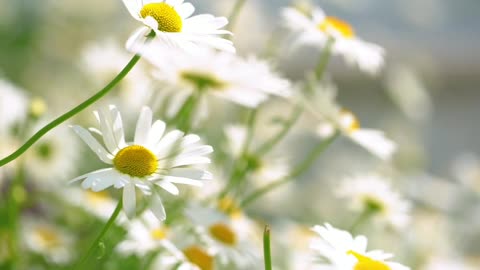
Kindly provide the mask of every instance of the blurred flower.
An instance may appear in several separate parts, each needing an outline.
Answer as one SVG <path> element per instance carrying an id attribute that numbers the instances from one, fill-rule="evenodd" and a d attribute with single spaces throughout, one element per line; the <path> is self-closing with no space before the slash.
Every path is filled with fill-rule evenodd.
<path id="1" fill-rule="evenodd" d="M 341 109 L 336 100 L 336 89 L 330 85 L 321 85 L 315 89 L 315 93 L 306 101 L 308 106 L 310 102 L 316 106 L 314 108 L 310 106 L 309 110 L 322 121 L 317 128 L 317 134 L 323 138 L 332 136 L 337 129 L 338 129 L 346 136 L 373 154 L 384 160 L 390 159 L 397 147 L 395 143 L 386 137 L 383 132 L 378 130 L 361 128 L 360 122 L 353 113 L 345 109 Z"/>
<path id="2" fill-rule="evenodd" d="M 141 257 L 147 255 L 149 252 L 156 251 L 163 248 L 171 249 L 172 243 L 168 240 L 168 236 L 170 229 L 165 225 L 161 223 L 151 211 L 147 210 L 140 217 L 125 224 L 125 228 L 127 232 L 126 238 L 119 245 L 117 249 L 119 252 L 126 255 L 135 254 Z"/>
<path id="3" fill-rule="evenodd" d="M 212 270 L 216 269 L 215 264 L 214 256 L 211 251 L 197 245 L 190 245 L 181 250 L 172 246 L 173 248 L 169 250 L 170 254 L 161 254 L 157 257 L 153 263 L 151 268 L 152 270 L 161 269 L 167 269 L 172 270 L 176 269 L 183 270 Z"/>
<path id="4" fill-rule="evenodd" d="M 23 230 L 22 236 L 27 248 L 36 253 L 43 255 L 48 260 L 54 263 L 61 264 L 65 264 L 69 262 L 72 257 L 73 240 L 71 236 L 61 228 L 50 224 L 35 221 L 31 219 L 28 219 L 23 222 L 22 230 Z"/>
<path id="5" fill-rule="evenodd" d="M 15 123 L 17 124 L 25 119 L 27 115 L 28 111 L 28 97 L 23 91 L 12 84 L 0 78 L 0 134 L 4 135 L 8 133 L 10 128 L 12 128 Z"/>
<path id="6" fill-rule="evenodd" d="M 123 2 L 133 18 L 145 25 L 136 30 L 132 35 L 127 42 L 127 48 L 135 50 L 139 46 L 145 42 L 146 37 L 153 30 L 155 34 L 157 42 L 151 41 L 157 45 L 177 47 L 185 50 L 192 51 L 197 50 L 201 45 L 234 53 L 235 49 L 231 41 L 220 37 L 218 35 L 231 34 L 229 31 L 221 29 L 228 24 L 227 18 L 221 17 L 215 17 L 209 14 L 202 14 L 191 17 L 195 10 L 194 6 L 190 3 L 179 0 L 123 0 Z"/>
<path id="7" fill-rule="evenodd" d="M 425 120 L 429 118 L 432 112 L 433 106 L 431 98 L 425 86 L 419 76 L 409 69 L 405 67 L 396 67 L 389 71 L 386 82 L 386 88 L 393 101 L 401 110 L 405 115 L 414 120 L 419 121 Z"/>
<path id="8" fill-rule="evenodd" d="M 380 176 L 371 174 L 372 175 L 360 175 L 344 180 L 340 185 L 337 191 L 338 197 L 349 199 L 351 203 L 351 208 L 357 212 L 372 213 L 374 217 L 378 218 L 383 222 L 391 225 L 396 228 L 404 228 L 408 223 L 410 219 L 410 206 L 409 202 L 405 200 L 397 193 L 392 190 L 386 179 L 381 178 Z"/>
<path id="9" fill-rule="evenodd" d="M 453 176 L 463 184 L 468 187 L 472 189 L 476 192 L 480 193 L 480 158 L 476 154 L 472 153 L 464 153 L 456 158 L 453 163 L 451 171 L 452 171 Z"/>
<path id="10" fill-rule="evenodd" d="M 166 124 L 158 119 L 152 124 L 152 111 L 147 107 L 143 108 L 139 117 L 136 128 L 134 141 L 127 144 L 125 140 L 121 116 L 116 107 L 110 106 L 109 111 L 102 113 L 94 112 L 102 130 L 90 129 L 93 133 L 102 136 L 107 149 L 99 143 L 90 132 L 79 126 L 73 126 L 74 130 L 82 139 L 97 155 L 104 163 L 112 165 L 112 168 L 101 169 L 75 178 L 71 182 L 85 179 L 82 183 L 83 189 L 90 189 L 96 192 L 101 191 L 111 186 L 117 188 L 123 188 L 123 207 L 128 217 L 132 217 L 135 213 L 136 207 L 136 198 L 135 187 L 139 188 L 146 196 L 155 193 L 152 197 L 151 208 L 159 220 L 163 220 L 167 216 L 159 195 L 158 186 L 177 196 L 179 191 L 175 184 L 185 184 L 197 186 L 202 186 L 202 180 L 210 179 L 212 175 L 203 169 L 191 167 L 197 165 L 209 163 L 210 159 L 204 156 L 214 151 L 211 146 L 199 144 L 200 137 L 193 134 L 186 135 L 177 129 L 165 134 Z"/>
<path id="11" fill-rule="evenodd" d="M 319 236 L 312 239 L 310 247 L 318 254 L 320 260 L 319 264 L 326 269 L 351 270 L 406 270 L 410 268 L 394 262 L 386 261 L 394 256 L 391 254 L 385 253 L 380 250 L 367 251 L 367 238 L 362 235 L 354 237 L 348 232 L 334 228 L 328 223 L 323 226 L 316 225 L 312 229 Z"/>
<path id="12" fill-rule="evenodd" d="M 40 187 L 51 187 L 49 185 L 61 183 L 71 177 L 75 169 L 79 155 L 79 146 L 71 133 L 70 134 L 66 128 L 58 128 L 47 134 L 25 154 L 26 168 L 30 177 L 34 180 L 36 180 Z"/>
<path id="13" fill-rule="evenodd" d="M 365 42 L 357 37 L 352 26 L 346 22 L 335 17 L 326 16 L 323 10 L 319 8 L 313 8 L 313 12 L 309 10 L 306 12 L 294 8 L 284 8 L 283 15 L 286 26 L 297 35 L 296 43 L 314 44 L 324 47 L 332 40 L 332 53 L 342 55 L 347 62 L 352 65 L 356 65 L 363 71 L 372 74 L 376 74 L 383 67 L 384 61 L 384 49 L 375 44 Z"/>
<path id="14" fill-rule="evenodd" d="M 205 49 L 201 50 L 194 54 L 188 54 L 179 50 L 169 50 L 165 49 L 160 52 L 154 52 L 147 50 L 145 56 L 156 68 L 154 76 L 161 81 L 165 82 L 175 88 L 175 91 L 182 90 L 179 94 L 185 99 L 196 91 L 206 92 L 208 94 L 223 98 L 244 106 L 252 108 L 256 107 L 261 103 L 267 100 L 269 95 L 274 95 L 284 97 L 289 97 L 291 93 L 289 88 L 290 84 L 287 80 L 282 78 L 274 72 L 267 62 L 258 59 L 254 57 L 244 59 L 232 54 Z"/>
<path id="15" fill-rule="evenodd" d="M 115 207 L 118 202 L 107 193 L 109 192 L 105 191 L 95 192 L 91 190 L 87 190 L 72 188 L 66 189 L 61 189 L 61 196 L 67 201 L 74 205 L 82 208 L 89 213 L 90 213 L 104 221 L 108 220 L 114 211 Z M 124 216 L 120 218 L 117 218 L 116 222 L 120 223 L 124 220 Z"/>
<path id="16" fill-rule="evenodd" d="M 432 258 L 425 267 L 421 268 L 424 270 L 471 270 L 478 269 L 474 267 L 467 265 L 465 262 L 451 258 L 440 257 L 438 258 Z"/>
<path id="17" fill-rule="evenodd" d="M 207 246 L 211 247 L 215 255 L 219 260 L 220 265 L 234 267 L 234 269 L 248 269 L 258 264 L 259 260 L 258 254 L 261 252 L 255 242 L 256 228 L 253 222 L 240 212 L 236 211 L 231 215 L 227 215 L 215 209 L 204 207 L 197 205 L 191 205 L 186 211 L 187 216 L 192 220 L 198 231 L 202 235 Z"/>
<path id="18" fill-rule="evenodd" d="M 309 250 L 309 245 L 311 238 L 315 236 L 315 233 L 309 228 L 305 226 L 297 224 L 290 224 L 285 230 L 278 234 L 278 240 L 282 242 L 282 246 L 284 246 L 286 250 L 284 255 L 286 260 L 286 265 L 284 269 L 291 269 L 314 270 L 319 268 L 313 264 L 315 258 L 310 249 Z"/>

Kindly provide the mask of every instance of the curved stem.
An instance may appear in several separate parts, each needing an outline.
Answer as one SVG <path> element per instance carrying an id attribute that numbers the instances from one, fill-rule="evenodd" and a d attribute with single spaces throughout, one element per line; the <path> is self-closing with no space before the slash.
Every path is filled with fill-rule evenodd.
<path id="1" fill-rule="evenodd" d="M 264 249 L 264 254 L 265 270 L 272 270 L 271 250 L 270 243 L 270 229 L 268 225 L 266 225 L 264 231 L 263 243 Z"/>
<path id="2" fill-rule="evenodd" d="M 247 0 L 237 0 L 228 18 L 229 19 L 229 23 L 227 27 L 228 30 L 232 30 L 233 29 L 239 14 L 244 5 L 246 1 Z"/>
<path id="3" fill-rule="evenodd" d="M 314 162 L 319 155 L 325 151 L 328 147 L 335 139 L 339 137 L 340 133 L 341 132 L 337 132 L 329 138 L 323 141 L 315 147 L 303 161 L 295 167 L 289 175 L 284 178 L 277 181 L 271 183 L 255 191 L 246 197 L 241 203 L 241 207 L 245 207 L 250 204 L 257 199 L 276 188 L 293 180 L 307 170 Z"/>
<path id="4" fill-rule="evenodd" d="M 122 208 L 122 200 L 119 200 L 119 201 L 114 211 L 100 233 L 90 247 L 87 252 L 82 258 L 82 259 L 77 262 L 73 268 L 74 269 L 80 269 L 80 268 L 89 258 L 93 253 L 100 243 L 106 233 L 110 228 L 111 227 L 118 216 Z"/>
<path id="5" fill-rule="evenodd" d="M 91 105 L 97 101 L 111 91 L 115 85 L 116 85 L 126 76 L 139 60 L 141 56 L 139 55 L 135 55 L 115 78 L 106 86 L 101 90 L 94 95 L 77 106 L 66 113 L 57 118 L 45 126 L 37 132 L 29 139 L 19 148 L 14 152 L 8 156 L 0 160 L 0 167 L 16 159 L 32 146 L 37 141 L 51 130 L 70 118 L 77 114 Z"/>

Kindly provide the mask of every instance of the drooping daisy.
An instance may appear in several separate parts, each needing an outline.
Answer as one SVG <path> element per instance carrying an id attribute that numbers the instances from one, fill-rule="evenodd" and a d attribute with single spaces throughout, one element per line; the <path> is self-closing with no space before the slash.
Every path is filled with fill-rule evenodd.
<path id="1" fill-rule="evenodd" d="M 309 97 L 310 99 L 305 101 L 310 112 L 314 114 L 321 121 L 317 129 L 317 134 L 323 137 L 328 137 L 333 135 L 336 130 L 340 130 L 347 137 L 373 154 L 384 160 L 390 159 L 395 152 L 397 147 L 396 144 L 385 136 L 384 132 L 379 130 L 362 128 L 359 121 L 355 115 L 348 110 L 341 108 L 336 101 L 336 89 L 330 85 L 321 85 L 315 89 L 314 95 Z M 314 108 L 311 104 L 315 104 Z"/>
<path id="2" fill-rule="evenodd" d="M 136 127 L 134 141 L 126 143 L 121 116 L 115 106 L 110 106 L 109 110 L 103 113 L 95 112 L 101 130 L 91 129 L 92 133 L 79 126 L 73 126 L 74 130 L 82 139 L 97 155 L 105 163 L 111 165 L 111 167 L 91 172 L 74 179 L 70 182 L 86 179 L 82 182 L 82 187 L 97 192 L 112 186 L 118 189 L 123 188 L 123 207 L 128 217 L 132 217 L 135 213 L 136 205 L 136 196 L 135 187 L 139 188 L 146 196 L 155 193 L 151 198 L 151 209 L 158 219 L 163 220 L 166 216 L 164 208 L 159 195 L 159 187 L 174 195 L 178 195 L 179 191 L 175 184 L 185 184 L 197 186 L 202 186 L 202 180 L 211 179 L 211 174 L 196 165 L 209 163 L 210 159 L 206 155 L 210 154 L 213 150 L 211 146 L 201 144 L 199 136 L 192 134 L 187 135 L 176 129 L 165 134 L 166 124 L 158 119 L 152 125 L 152 112 L 149 107 L 144 107 L 141 112 Z M 97 134 L 101 136 L 106 147 L 102 146 L 92 134 Z"/>
<path id="3" fill-rule="evenodd" d="M 244 215 L 237 211 L 232 215 L 228 215 L 218 210 L 197 205 L 193 205 L 186 209 L 187 216 L 191 219 L 197 230 L 207 245 L 212 248 L 215 255 L 219 260 L 219 265 L 234 267 L 234 269 L 248 269 L 259 263 L 259 248 L 256 242 L 258 236 L 255 224 Z"/>
<path id="4" fill-rule="evenodd" d="M 23 229 L 22 235 L 25 246 L 30 250 L 45 257 L 49 261 L 58 264 L 66 264 L 72 259 L 74 242 L 72 236 L 61 228 L 47 223 L 35 221 L 31 219 L 27 219 L 23 221 L 22 231 Z"/>
<path id="5" fill-rule="evenodd" d="M 28 110 L 28 98 L 26 94 L 20 89 L 12 84 L 0 78 L 0 134 L 7 134 L 12 125 L 20 122 L 26 118 Z"/>
<path id="6" fill-rule="evenodd" d="M 195 10 L 194 6 L 190 3 L 179 0 L 123 0 L 123 2 L 134 19 L 145 24 L 134 32 L 127 42 L 127 49 L 134 49 L 142 46 L 148 34 L 153 31 L 156 37 L 153 43 L 180 48 L 189 51 L 196 50 L 200 47 L 210 47 L 230 52 L 236 52 L 231 41 L 219 36 L 222 35 L 232 35 L 228 30 L 221 29 L 228 24 L 228 20 L 224 17 L 215 17 L 209 14 L 204 14 L 192 16 Z"/>
<path id="7" fill-rule="evenodd" d="M 398 263 L 386 261 L 394 256 L 379 250 L 367 251 L 367 238 L 361 235 L 354 237 L 348 232 L 334 228 L 328 223 L 323 226 L 316 225 L 311 229 L 319 235 L 311 240 L 310 248 L 317 254 L 319 260 L 318 264 L 326 269 L 345 270 L 408 270 L 410 268 Z"/>
<path id="8" fill-rule="evenodd" d="M 154 52 L 151 50 L 145 50 L 145 56 L 156 68 L 153 75 L 158 79 L 176 89 L 182 89 L 179 94 L 185 99 L 196 91 L 210 95 L 220 97 L 244 106 L 252 108 L 256 107 L 263 102 L 271 95 L 283 97 L 289 97 L 291 93 L 289 88 L 290 84 L 288 80 L 284 79 L 274 72 L 267 62 L 252 57 L 244 59 L 232 54 L 207 49 L 203 49 L 194 54 L 189 54 L 179 50 L 164 50 Z"/>
<path id="9" fill-rule="evenodd" d="M 351 207 L 353 211 L 363 212 L 367 211 L 374 215 L 374 217 L 396 228 L 402 228 L 409 224 L 410 216 L 410 203 L 402 198 L 398 193 L 393 191 L 387 180 L 377 175 L 371 174 L 369 175 L 361 175 L 346 179 L 340 185 L 337 191 L 337 195 L 342 198 L 345 198 L 350 200 Z"/>
<path id="10" fill-rule="evenodd" d="M 301 11 L 295 8 L 288 7 L 283 10 L 283 15 L 286 27 L 297 35 L 297 43 L 311 44 L 326 47 L 328 42 L 334 42 L 331 49 L 333 54 L 341 55 L 349 64 L 358 66 L 363 71 L 372 74 L 376 74 L 382 67 L 384 63 L 384 49 L 377 45 L 366 42 L 357 37 L 353 28 L 346 22 L 338 18 L 326 15 L 323 10 L 317 7 L 310 12 Z"/>

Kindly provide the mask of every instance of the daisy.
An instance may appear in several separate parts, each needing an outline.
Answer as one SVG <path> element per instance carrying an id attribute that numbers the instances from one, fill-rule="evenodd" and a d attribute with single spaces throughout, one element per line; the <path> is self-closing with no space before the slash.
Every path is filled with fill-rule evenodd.
<path id="1" fill-rule="evenodd" d="M 398 263 L 386 261 L 394 256 L 379 250 L 367 251 L 367 239 L 364 235 L 353 237 L 349 232 L 337 229 L 328 224 L 323 226 L 316 225 L 312 229 L 318 236 L 312 239 L 310 245 L 311 249 L 315 251 L 319 258 L 319 264 L 327 269 L 344 270 L 408 270 L 410 268 Z"/>
<path id="2" fill-rule="evenodd" d="M 23 222 L 22 230 L 23 230 L 22 236 L 26 246 L 30 250 L 45 257 L 47 260 L 57 264 L 66 264 L 72 259 L 72 250 L 74 242 L 70 234 L 58 227 L 53 225 L 28 219 Z"/>
<path id="3" fill-rule="evenodd" d="M 234 53 L 235 49 L 231 41 L 218 36 L 221 35 L 232 35 L 228 30 L 221 29 L 229 23 L 226 17 L 215 17 L 209 14 L 204 14 L 192 16 L 195 10 L 194 6 L 190 3 L 179 0 L 122 0 L 132 17 L 145 25 L 135 31 L 127 41 L 127 46 L 128 50 L 137 48 L 145 42 L 146 37 L 153 31 L 157 40 L 152 43 L 157 43 L 190 51 L 195 50 L 202 46 L 210 47 Z"/>
<path id="4" fill-rule="evenodd" d="M 218 52 L 208 49 L 203 49 L 194 54 L 189 54 L 179 50 L 170 50 L 164 49 L 159 52 L 158 51 L 146 50 L 144 55 L 147 60 L 154 65 L 155 69 L 153 75 L 160 81 L 165 83 L 176 90 L 185 89 L 178 94 L 184 99 L 197 91 L 218 97 L 223 98 L 246 107 L 255 108 L 261 103 L 267 100 L 270 95 L 278 96 L 288 98 L 291 94 L 289 80 L 284 79 L 280 76 L 271 68 L 267 62 L 251 57 L 245 59 L 233 54 L 222 52 Z"/>
<path id="5" fill-rule="evenodd" d="M 172 247 L 167 254 L 161 254 L 157 256 L 151 267 L 152 270 L 156 269 L 179 270 L 212 270 L 216 269 L 215 259 L 214 255 L 211 250 L 210 250 L 198 245 L 189 245 L 181 250 L 173 246 Z"/>
<path id="6" fill-rule="evenodd" d="M 323 47 L 327 46 L 327 43 L 333 42 L 331 49 L 333 54 L 342 55 L 347 63 L 358 66 L 362 71 L 372 74 L 376 74 L 382 67 L 384 63 L 384 49 L 377 45 L 366 42 L 357 37 L 355 32 L 351 25 L 344 21 L 335 17 L 327 16 L 321 8 L 313 8 L 313 11 L 303 12 L 295 8 L 290 7 L 283 10 L 283 15 L 286 27 L 297 35 L 297 43 L 311 44 Z"/>
<path id="7" fill-rule="evenodd" d="M 258 255 L 260 252 L 258 245 L 254 242 L 260 233 L 258 231 L 254 223 L 244 215 L 236 211 L 234 215 L 228 215 L 216 209 L 204 207 L 196 205 L 186 209 L 186 214 L 192 221 L 195 224 L 197 232 L 202 236 L 204 242 L 213 249 L 214 254 L 218 257 L 220 266 L 233 266 L 237 269 L 248 269 L 258 264 L 259 260 Z"/>
<path id="8" fill-rule="evenodd" d="M 351 207 L 354 211 L 361 212 L 371 212 L 378 218 L 385 223 L 389 224 L 396 228 L 403 228 L 409 223 L 410 217 L 410 203 L 402 198 L 399 194 L 393 191 L 387 180 L 377 175 L 372 174 L 370 175 L 361 175 L 346 179 L 340 185 L 337 191 L 338 197 L 349 199 Z"/>
<path id="9" fill-rule="evenodd" d="M 137 187 L 146 195 L 154 194 L 151 198 L 151 209 L 158 219 L 163 220 L 167 217 L 159 195 L 159 187 L 174 195 L 178 195 L 179 191 L 175 184 L 186 184 L 196 186 L 202 186 L 202 180 L 211 179 L 211 174 L 195 166 L 211 162 L 207 155 L 213 151 L 212 146 L 199 144 L 200 137 L 193 134 L 186 135 L 178 129 L 165 133 L 166 126 L 164 122 L 157 120 L 152 125 L 152 111 L 147 107 L 143 108 L 138 119 L 133 142 L 126 143 L 121 116 L 115 106 L 110 106 L 109 110 L 102 113 L 94 112 L 100 126 L 100 130 L 94 129 L 87 130 L 79 126 L 73 126 L 73 129 L 82 139 L 97 155 L 99 159 L 112 167 L 91 172 L 73 179 L 72 182 L 84 179 L 81 187 L 98 192 L 112 186 L 118 189 L 123 188 L 123 208 L 128 217 L 134 217 L 136 206 L 136 196 L 135 187 Z M 102 146 L 92 134 L 101 136 L 106 147 Z"/>
<path id="10" fill-rule="evenodd" d="M 315 89 L 315 94 L 305 101 L 307 108 L 321 121 L 317 128 L 317 134 L 322 137 L 329 137 L 333 135 L 336 130 L 340 130 L 347 137 L 381 159 L 385 160 L 389 160 L 395 152 L 397 148 L 396 144 L 385 136 L 384 132 L 379 130 L 362 128 L 358 119 L 351 111 L 341 108 L 336 101 L 336 89 L 330 85 L 322 85 Z M 314 107 L 309 104 L 316 104 Z"/>
<path id="11" fill-rule="evenodd" d="M 28 111 L 28 97 L 23 91 L 12 84 L 0 78 L 0 134 L 7 134 L 9 130 L 13 125 L 23 121 L 27 115 Z"/>

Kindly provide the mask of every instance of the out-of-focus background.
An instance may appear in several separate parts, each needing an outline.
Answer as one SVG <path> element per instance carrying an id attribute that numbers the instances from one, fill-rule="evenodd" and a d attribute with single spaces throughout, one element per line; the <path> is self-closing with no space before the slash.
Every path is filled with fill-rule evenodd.
<path id="1" fill-rule="evenodd" d="M 274 213 L 302 220 L 306 216 L 318 218 L 318 224 L 337 211 L 326 204 L 317 204 L 315 198 L 330 195 L 312 182 L 312 178 L 321 178 L 333 185 L 339 177 L 367 170 L 395 170 L 402 188 L 409 198 L 425 209 L 434 209 L 446 214 L 453 222 L 448 227 L 456 254 L 476 259 L 480 258 L 479 231 L 474 229 L 480 225 L 479 193 L 480 189 L 480 30 L 480 2 L 476 0 L 399 0 L 385 1 L 363 0 L 325 0 L 313 2 L 330 14 L 348 21 L 362 39 L 382 45 L 387 53 L 386 68 L 376 77 L 370 77 L 346 66 L 341 59 L 333 59 L 330 75 L 338 86 L 340 103 L 355 112 L 364 126 L 383 130 L 401 146 L 393 164 L 386 165 L 343 140 L 320 159 L 313 170 L 300 181 L 301 186 L 308 187 L 286 195 L 291 201 L 285 199 L 268 208 Z M 83 54 L 86 46 L 108 40 L 122 48 L 125 41 L 137 25 L 119 0 L 42 0 L 0 0 L 0 76 L 28 92 L 33 97 L 41 97 L 47 101 L 50 116 L 58 115 L 97 91 L 85 70 Z M 263 54 L 272 46 L 277 48 L 273 54 L 279 57 L 278 68 L 294 80 L 303 79 L 305 72 L 314 66 L 318 52 L 315 48 L 289 51 L 277 38 L 282 31 L 281 8 L 293 3 L 287 0 L 248 1 L 234 30 L 234 40 L 240 55 Z M 198 10 L 227 16 L 233 4 L 234 0 L 191 0 Z M 309 146 L 293 135 L 284 145 L 299 154 Z M 388 240 L 377 240 L 387 250 L 400 250 L 396 243 Z M 444 225 L 430 220 L 422 225 L 433 231 Z M 437 236 L 433 233 L 423 240 L 434 244 Z M 341 215 L 335 215 L 339 223 L 349 218 Z"/>

